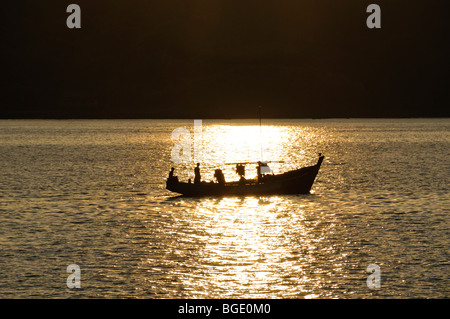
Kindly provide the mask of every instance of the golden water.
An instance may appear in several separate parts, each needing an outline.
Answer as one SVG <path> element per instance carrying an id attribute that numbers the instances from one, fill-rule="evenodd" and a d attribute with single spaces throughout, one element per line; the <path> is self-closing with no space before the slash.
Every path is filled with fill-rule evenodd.
<path id="1" fill-rule="evenodd" d="M 260 160 L 261 152 L 264 159 L 286 161 L 271 167 L 277 172 L 314 164 L 320 151 L 326 156 L 311 195 L 213 198 L 180 198 L 164 189 L 164 180 L 173 165 L 180 179 L 193 178 L 194 159 L 188 164 L 171 163 L 172 132 L 177 126 L 189 129 L 194 140 L 193 121 L 159 120 L 0 121 L 0 297 L 84 298 L 95 297 L 178 298 L 418 298 L 449 297 L 449 223 L 450 123 L 448 119 L 356 120 L 264 120 L 261 132 L 257 120 L 233 121 L 204 120 L 202 130 L 202 175 L 205 180 L 212 180 L 214 168 L 223 167 L 227 181 L 236 178 L 233 165 L 222 165 L 228 162 Z M 67 265 L 76 263 L 81 267 L 81 289 L 67 289 Z M 368 289 L 366 268 L 372 264 L 380 265 L 381 272 L 381 289 Z M 249 178 L 256 173 L 250 165 L 247 170 Z"/>

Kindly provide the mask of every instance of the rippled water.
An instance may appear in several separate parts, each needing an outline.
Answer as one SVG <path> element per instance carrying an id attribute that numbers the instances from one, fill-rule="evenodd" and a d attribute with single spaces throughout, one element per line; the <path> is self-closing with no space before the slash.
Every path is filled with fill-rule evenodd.
<path id="1" fill-rule="evenodd" d="M 261 133 L 257 121 L 224 121 L 204 120 L 200 139 L 201 153 L 188 164 L 172 164 L 171 151 L 176 141 L 171 141 L 171 132 L 178 127 L 187 127 L 194 138 L 193 121 L 155 120 L 73 120 L 68 121 L 12 120 L 0 121 L 0 298 L 85 298 L 94 297 L 187 298 L 449 298 L 449 227 L 450 119 L 358 120 L 265 120 Z M 261 153 L 260 140 L 264 159 L 286 161 L 273 167 L 276 173 L 315 163 L 319 151 L 326 156 L 311 195 L 287 196 L 208 198 L 179 198 L 164 189 L 164 181 L 172 165 L 181 180 L 193 176 L 194 160 L 201 159 L 203 176 L 207 180 L 212 179 L 213 169 L 222 165 L 227 179 L 234 178 L 232 166 L 223 166 L 225 162 L 260 159 Z M 368 289 L 366 268 L 375 263 L 381 268 L 381 289 Z M 81 269 L 81 289 L 67 289 L 68 264 L 78 264 Z"/>

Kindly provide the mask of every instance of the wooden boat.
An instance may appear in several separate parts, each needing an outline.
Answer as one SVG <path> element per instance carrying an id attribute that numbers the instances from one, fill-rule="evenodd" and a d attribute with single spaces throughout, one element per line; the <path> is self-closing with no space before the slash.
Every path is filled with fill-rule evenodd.
<path id="1" fill-rule="evenodd" d="M 272 175 L 268 174 L 262 175 L 262 167 L 267 166 L 267 163 L 258 162 L 258 178 L 249 180 L 244 179 L 243 174 L 238 172 L 241 177 L 240 181 L 225 182 L 224 178 L 218 178 L 219 182 L 215 183 L 211 182 L 189 183 L 191 182 L 180 182 L 177 177 L 173 176 L 169 177 L 166 182 L 166 189 L 187 196 L 195 197 L 200 196 L 224 196 L 247 195 L 270 195 L 293 194 L 308 194 L 310 191 L 320 168 L 324 158 L 320 153 L 318 161 L 314 166 L 305 167 L 280 174 Z M 250 163 L 237 163 L 237 165 L 246 164 Z"/>

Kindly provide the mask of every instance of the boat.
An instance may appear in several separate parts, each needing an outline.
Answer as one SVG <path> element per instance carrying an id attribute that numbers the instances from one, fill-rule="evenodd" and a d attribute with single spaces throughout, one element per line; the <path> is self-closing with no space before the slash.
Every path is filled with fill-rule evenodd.
<path id="1" fill-rule="evenodd" d="M 294 194 L 309 194 L 324 159 L 323 155 L 319 153 L 319 158 L 316 164 L 311 166 L 305 167 L 279 174 L 273 174 L 268 164 L 274 162 L 282 163 L 282 161 L 266 161 L 250 162 L 226 163 L 230 165 L 236 165 L 236 172 L 241 178 L 237 181 L 226 182 L 223 173 L 221 169 L 216 169 L 214 176 L 218 182 L 205 182 L 200 180 L 199 165 L 197 163 L 196 176 L 193 184 L 189 178 L 189 182 L 180 182 L 177 176 L 174 176 L 174 167 L 169 174 L 169 178 L 166 181 L 166 189 L 179 194 L 192 197 L 207 196 L 275 195 Z M 245 179 L 245 165 L 249 164 L 257 164 L 257 178 L 249 179 Z M 259 106 L 259 118 L 260 136 L 262 127 L 261 106 Z M 261 143 L 261 158 L 263 158 L 263 149 Z"/>
<path id="2" fill-rule="evenodd" d="M 222 172 L 219 168 L 215 172 L 216 182 L 203 182 L 192 183 L 191 181 L 185 182 L 178 181 L 177 176 L 173 176 L 173 169 L 166 182 L 166 189 L 179 194 L 190 197 L 211 196 L 231 196 L 254 195 L 276 195 L 299 194 L 309 194 L 324 159 L 323 155 L 319 153 L 319 158 L 316 164 L 311 166 L 305 167 L 279 174 L 269 174 L 270 170 L 268 166 L 268 162 L 253 162 L 257 164 L 257 170 L 258 176 L 254 179 L 245 179 L 245 165 L 251 162 L 236 163 L 236 172 L 242 177 L 237 181 L 226 182 Z"/>

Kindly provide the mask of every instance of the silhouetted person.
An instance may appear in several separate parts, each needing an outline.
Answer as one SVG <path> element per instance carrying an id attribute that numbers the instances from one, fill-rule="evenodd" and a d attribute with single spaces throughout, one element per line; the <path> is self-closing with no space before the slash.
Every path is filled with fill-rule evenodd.
<path id="1" fill-rule="evenodd" d="M 221 169 L 216 169 L 215 172 L 214 178 L 215 176 L 217 180 L 219 184 L 220 185 L 225 185 L 225 178 L 223 173 Z"/>
<path id="2" fill-rule="evenodd" d="M 172 167 L 170 173 L 169 171 L 169 176 L 167 182 L 171 183 L 178 182 L 178 177 L 176 176 L 174 176 L 174 169 L 176 168 Z"/>
<path id="3" fill-rule="evenodd" d="M 197 163 L 197 167 L 195 167 L 194 171 L 195 175 L 194 180 L 194 184 L 197 184 L 201 182 L 200 167 L 199 169 L 200 163 Z"/>
<path id="4" fill-rule="evenodd" d="M 257 171 L 257 181 L 258 183 L 262 183 L 262 174 L 261 170 L 262 164 L 259 160 L 258 162 Z"/>
<path id="5" fill-rule="evenodd" d="M 236 173 L 240 176 L 245 176 L 245 166 L 241 164 L 237 164 L 236 167 Z"/>

